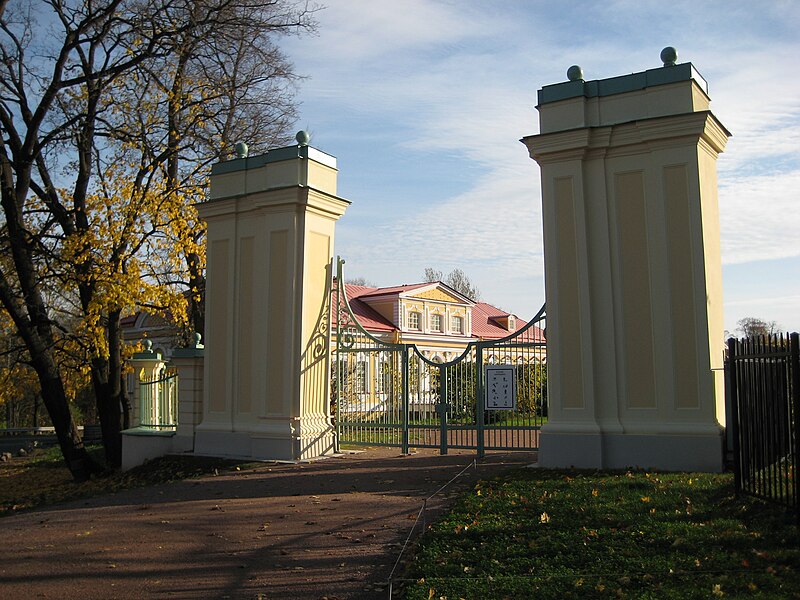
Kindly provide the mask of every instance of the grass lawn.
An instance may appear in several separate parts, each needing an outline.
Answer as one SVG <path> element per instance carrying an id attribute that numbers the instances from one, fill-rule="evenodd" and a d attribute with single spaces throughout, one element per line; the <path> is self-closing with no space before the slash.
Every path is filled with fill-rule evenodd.
<path id="1" fill-rule="evenodd" d="M 161 457 L 124 473 L 113 472 L 80 484 L 75 483 L 65 465 L 59 448 L 51 448 L 44 450 L 36 450 L 32 457 L 16 458 L 9 462 L 0 463 L 0 517 L 22 510 L 58 503 L 64 501 L 95 496 L 125 489 L 178 480 L 234 469 L 248 468 L 245 463 L 222 459 L 198 457 Z M 103 450 L 100 446 L 88 449 L 98 463 L 103 464 Z"/>
<path id="2" fill-rule="evenodd" d="M 409 600 L 599 598 L 674 599 L 701 598 L 800 598 L 800 538 L 795 518 L 783 510 L 751 499 L 734 497 L 732 475 L 574 472 L 524 469 L 499 479 L 480 483 L 420 539 L 414 559 L 406 571 L 405 597 Z"/>

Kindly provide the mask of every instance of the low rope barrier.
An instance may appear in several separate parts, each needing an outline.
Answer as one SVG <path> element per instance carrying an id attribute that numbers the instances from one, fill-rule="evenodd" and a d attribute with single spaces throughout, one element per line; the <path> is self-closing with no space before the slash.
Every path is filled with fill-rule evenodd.
<path id="1" fill-rule="evenodd" d="M 417 526 L 422 518 L 422 526 L 421 530 L 423 534 L 427 523 L 426 516 L 428 502 L 442 492 L 451 484 L 465 473 L 469 468 L 474 467 L 477 474 L 477 460 L 473 459 L 471 463 L 467 465 L 458 473 L 431 495 L 424 499 L 421 507 L 402 547 L 389 576 L 388 581 L 388 599 L 392 600 L 393 590 L 394 574 L 409 543 Z"/>

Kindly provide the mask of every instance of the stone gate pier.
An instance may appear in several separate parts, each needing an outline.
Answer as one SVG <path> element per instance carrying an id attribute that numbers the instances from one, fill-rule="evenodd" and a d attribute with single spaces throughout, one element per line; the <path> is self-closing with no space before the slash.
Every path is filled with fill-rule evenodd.
<path id="1" fill-rule="evenodd" d="M 710 111 L 707 84 L 691 63 L 675 64 L 677 53 L 670 47 L 662 52 L 663 67 L 608 79 L 585 81 L 579 66 L 569 69 L 569 81 L 543 87 L 538 93 L 540 133 L 522 140 L 541 167 L 547 309 L 549 422 L 541 430 L 540 464 L 550 467 L 623 468 L 633 466 L 662 469 L 718 471 L 723 467 L 722 434 L 724 423 L 722 290 L 716 168 L 717 155 L 724 149 L 729 133 Z"/>
<path id="2" fill-rule="evenodd" d="M 202 454 L 284 460 L 312 458 L 334 451 L 334 433 L 329 410 L 330 379 L 328 306 L 335 223 L 350 203 L 336 195 L 337 159 L 308 145 L 308 136 L 301 131 L 296 145 L 249 158 L 243 149 L 239 158 L 213 166 L 210 200 L 198 206 L 199 214 L 208 224 L 205 355 L 202 422 L 196 427 L 194 453 Z"/>

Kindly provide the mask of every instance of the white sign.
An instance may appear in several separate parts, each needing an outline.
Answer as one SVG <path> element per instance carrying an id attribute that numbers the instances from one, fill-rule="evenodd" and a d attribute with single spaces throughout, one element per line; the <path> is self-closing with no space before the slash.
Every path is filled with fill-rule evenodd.
<path id="1" fill-rule="evenodd" d="M 500 366 L 487 366 L 486 369 L 485 387 L 486 391 L 485 406 L 486 410 L 516 410 L 516 391 L 514 373 L 514 367 L 509 365 L 502 365 Z"/>

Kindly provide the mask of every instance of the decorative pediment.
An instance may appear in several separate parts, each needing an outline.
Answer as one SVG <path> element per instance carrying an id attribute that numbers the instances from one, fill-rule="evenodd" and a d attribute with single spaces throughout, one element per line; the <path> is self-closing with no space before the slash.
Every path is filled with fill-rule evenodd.
<path id="1" fill-rule="evenodd" d="M 416 298 L 446 302 L 450 303 L 467 304 L 473 304 L 469 299 L 439 282 L 435 282 L 428 286 L 404 293 L 404 297 L 409 298 Z"/>

